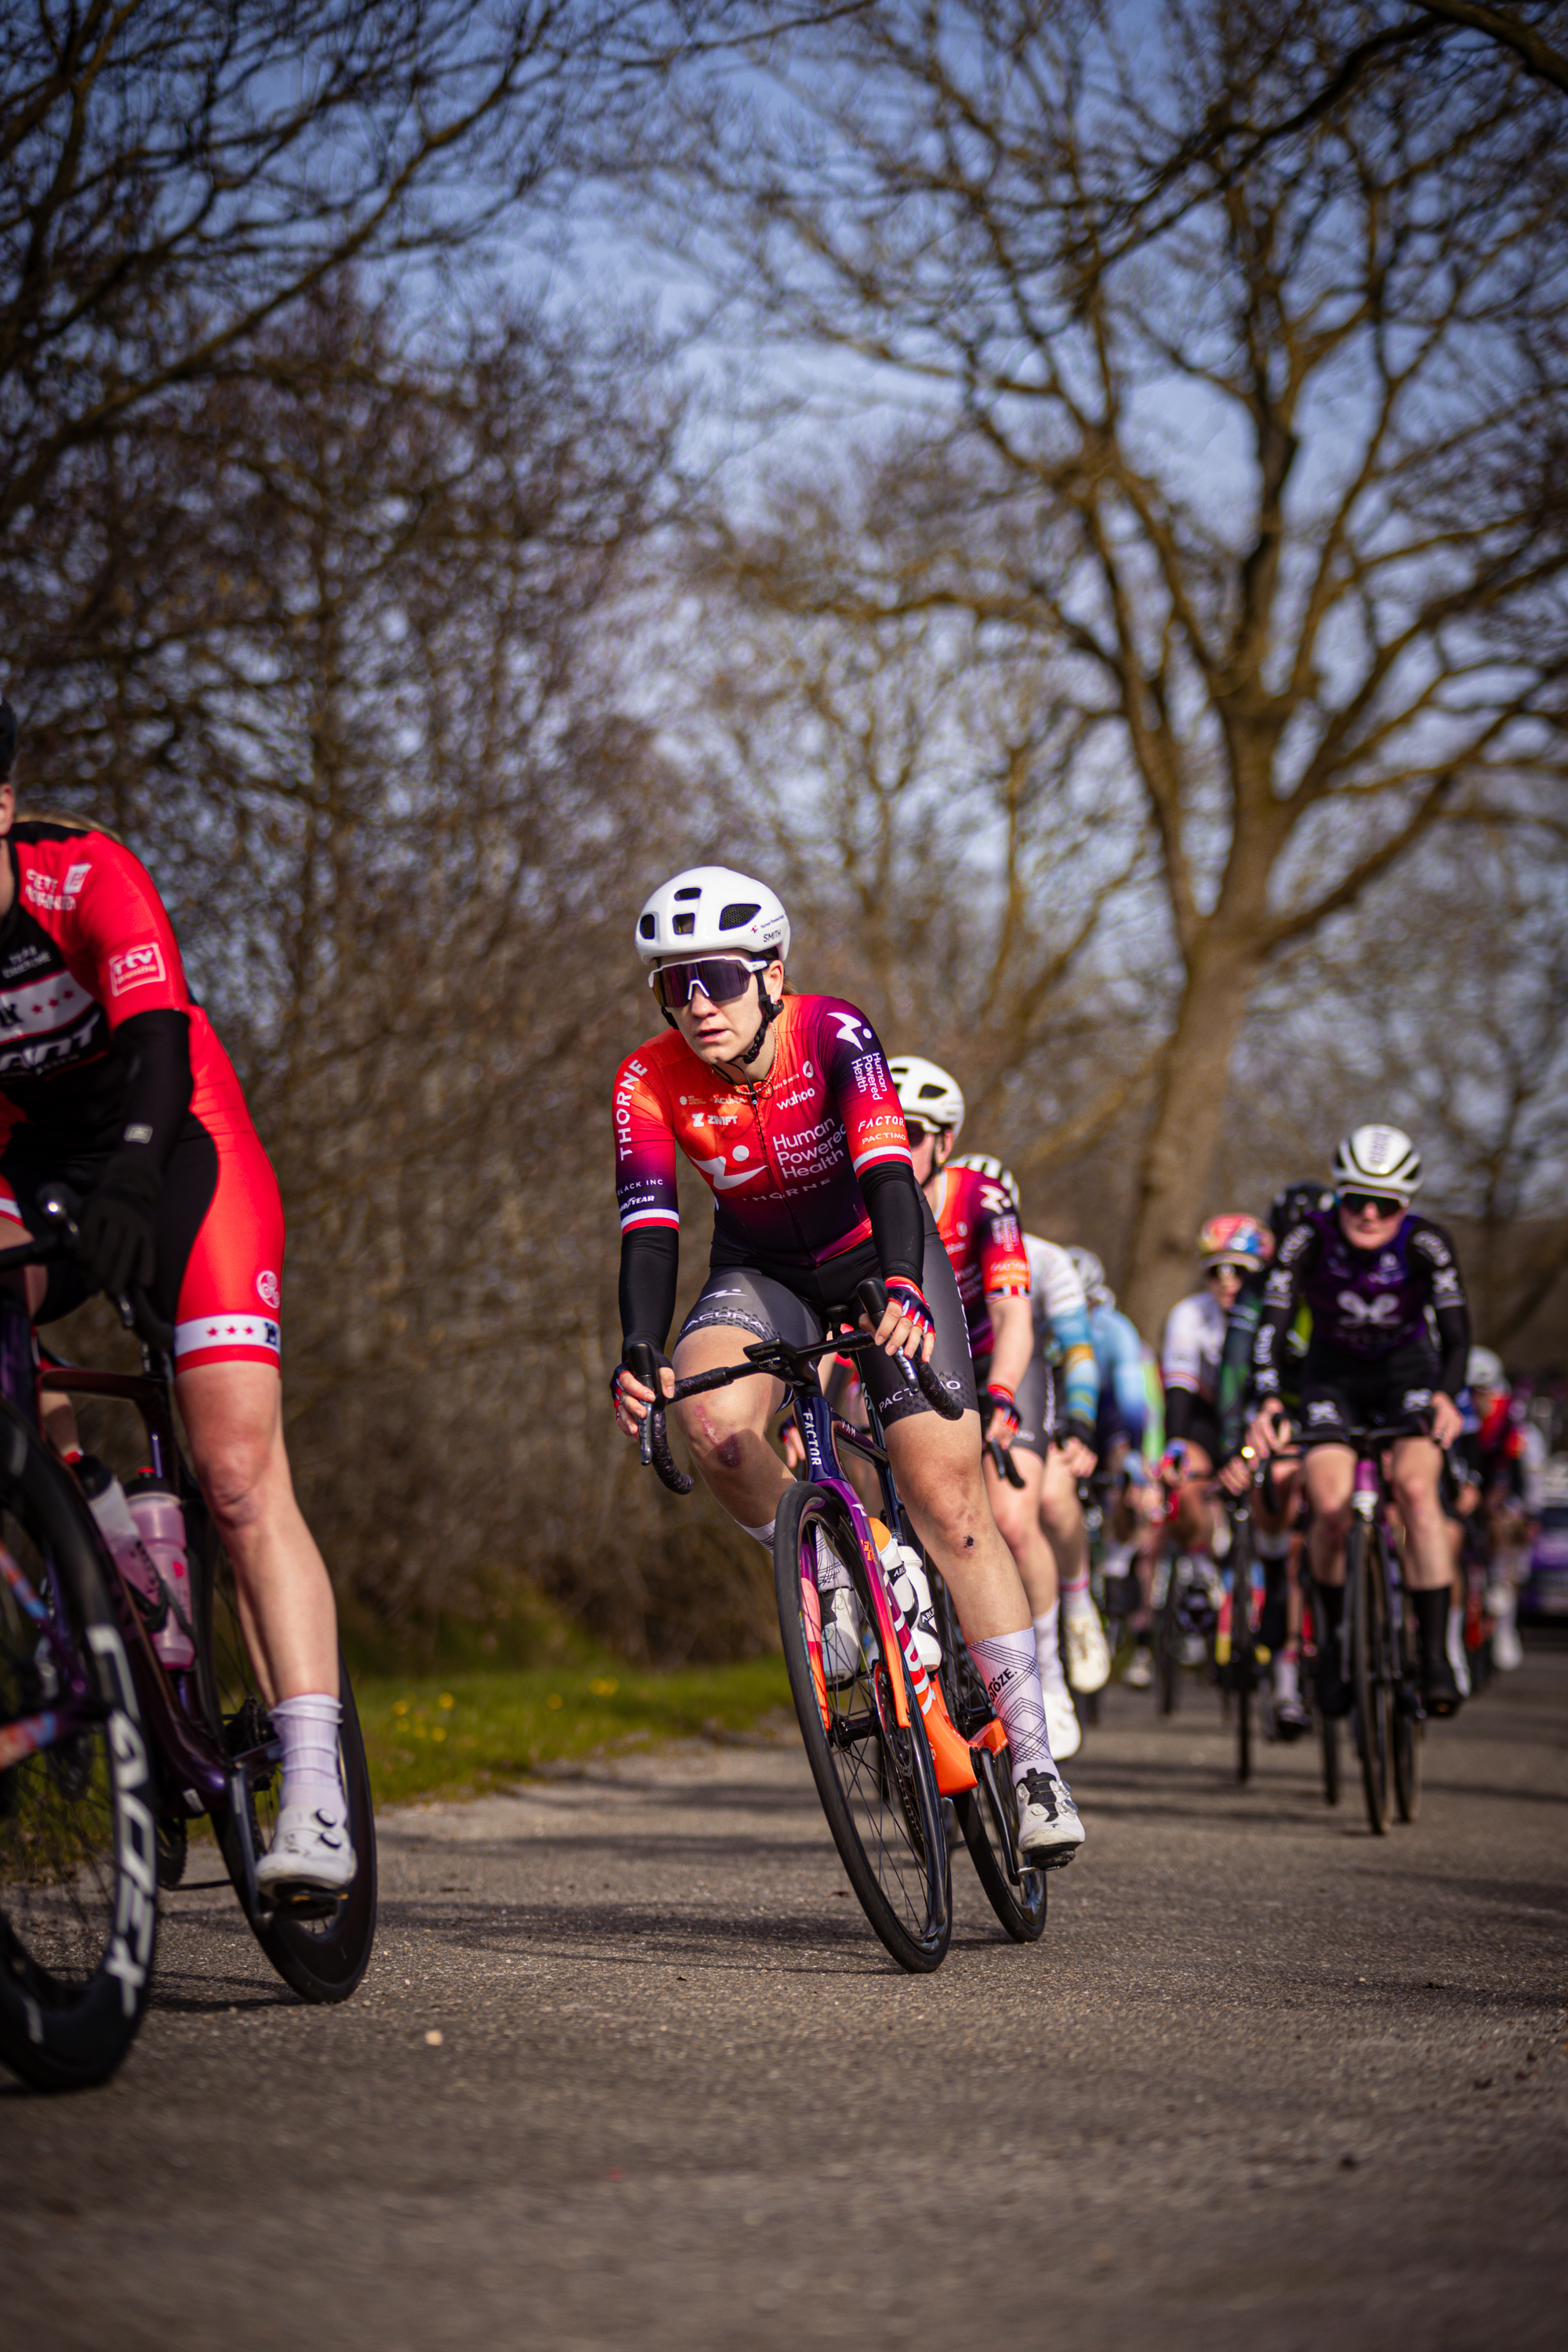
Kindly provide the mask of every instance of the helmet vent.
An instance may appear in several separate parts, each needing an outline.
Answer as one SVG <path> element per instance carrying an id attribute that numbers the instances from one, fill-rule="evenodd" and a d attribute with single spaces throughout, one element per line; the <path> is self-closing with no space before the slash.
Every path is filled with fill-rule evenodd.
<path id="1" fill-rule="evenodd" d="M 762 911 L 758 903 L 734 903 L 724 907 L 720 914 L 719 928 L 722 932 L 740 928 L 752 920 Z"/>
<path id="2" fill-rule="evenodd" d="M 680 902 L 700 899 L 701 895 L 700 886 L 689 886 L 679 889 L 673 894 L 677 902 Z"/>
<path id="3" fill-rule="evenodd" d="M 690 913 L 678 915 L 673 918 L 672 928 L 677 936 L 689 937 L 694 933 L 696 917 Z"/>
<path id="4" fill-rule="evenodd" d="M 638 936 L 647 940 L 657 937 L 657 917 L 651 913 L 645 913 L 640 919 L 638 928 Z"/>
<path id="5" fill-rule="evenodd" d="M 932 1083 L 925 1083 L 918 1090 L 918 1099 L 921 1100 L 942 1099 L 946 1090 L 940 1086 Z"/>

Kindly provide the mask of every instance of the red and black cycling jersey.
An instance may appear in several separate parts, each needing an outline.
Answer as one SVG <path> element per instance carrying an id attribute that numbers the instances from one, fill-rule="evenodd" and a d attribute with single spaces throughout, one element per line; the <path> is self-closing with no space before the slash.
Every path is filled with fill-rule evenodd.
<path id="1" fill-rule="evenodd" d="M 174 1355 L 179 1370 L 232 1361 L 278 1366 L 284 1223 L 276 1179 L 250 1120 L 237 1078 L 203 1010 L 191 1002 L 174 932 L 151 877 L 135 856 L 106 833 L 24 819 L 0 843 L 14 884 L 13 903 L 0 923 L 0 1221 L 38 1231 L 40 1188 L 60 1179 L 89 1193 L 111 1167 L 134 1166 L 154 1176 L 157 1266 L 151 1295 L 160 1316 L 174 1324 Z M 71 1268 L 56 1266 L 42 1317 L 65 1312 L 84 1294 Z"/>
<path id="2" fill-rule="evenodd" d="M 617 1192 L 623 1237 L 622 1313 L 625 1333 L 662 1341 L 673 1307 L 679 1212 L 677 1151 L 700 1172 L 714 1197 L 713 1262 L 788 1271 L 815 1269 L 873 1239 L 884 1274 L 921 1277 L 923 1225 L 904 1118 L 882 1049 L 870 1025 L 854 1005 L 826 996 L 786 996 L 773 1027 L 773 1053 L 765 1078 L 734 1083 L 702 1061 L 674 1029 L 644 1044 L 622 1064 L 614 1089 Z"/>
<path id="3" fill-rule="evenodd" d="M 1013 1180 L 998 1160 L 976 1155 L 950 1161 L 939 1175 L 934 1215 L 953 1271 L 969 1328 L 972 1355 L 989 1356 L 994 1342 L 987 1300 L 994 1296 L 1030 1296 L 1030 1270 Z"/>
<path id="4" fill-rule="evenodd" d="M 1343 1234 L 1337 1208 L 1313 1213 L 1287 1234 L 1265 1283 L 1262 1309 L 1254 1343 L 1254 1383 L 1259 1397 L 1279 1393 L 1286 1336 L 1300 1305 L 1309 1307 L 1312 1319 L 1308 1371 L 1331 1360 L 1372 1370 L 1411 1345 L 1432 1347 L 1431 1323 L 1436 1324 L 1440 1390 L 1453 1399 L 1463 1384 L 1469 1340 L 1469 1319 L 1453 1246 L 1443 1229 L 1425 1217 L 1407 1212 L 1390 1243 L 1379 1249 L 1354 1248 Z"/>
<path id="5" fill-rule="evenodd" d="M 78 1150 L 145 1149 L 163 1165 L 195 1086 L 227 1073 L 227 1061 L 203 1013 L 192 1004 L 172 926 L 150 877 L 133 854 L 106 834 L 36 821 L 16 823 L 0 853 L 12 861 L 15 902 L 0 925 L 0 1110 Z"/>

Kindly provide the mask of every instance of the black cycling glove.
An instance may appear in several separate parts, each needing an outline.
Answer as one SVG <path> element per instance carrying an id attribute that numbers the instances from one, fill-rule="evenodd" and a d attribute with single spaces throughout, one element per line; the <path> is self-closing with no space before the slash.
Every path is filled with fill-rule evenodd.
<path id="1" fill-rule="evenodd" d="M 159 1176 L 142 1151 L 111 1157 L 102 1178 L 81 1212 L 76 1256 L 97 1285 L 112 1297 L 123 1296 L 132 1283 L 146 1290 L 155 1273 L 155 1212 L 161 1186 Z"/>

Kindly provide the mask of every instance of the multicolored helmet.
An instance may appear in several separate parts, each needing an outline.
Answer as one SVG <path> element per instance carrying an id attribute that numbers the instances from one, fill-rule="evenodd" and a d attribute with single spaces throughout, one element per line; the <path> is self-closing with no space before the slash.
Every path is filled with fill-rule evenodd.
<path id="1" fill-rule="evenodd" d="M 1203 1227 L 1197 1240 L 1198 1252 L 1205 1267 L 1219 1263 L 1235 1264 L 1259 1270 L 1268 1265 L 1274 1253 L 1272 1234 L 1255 1218 L 1237 1212 L 1213 1217 Z"/>

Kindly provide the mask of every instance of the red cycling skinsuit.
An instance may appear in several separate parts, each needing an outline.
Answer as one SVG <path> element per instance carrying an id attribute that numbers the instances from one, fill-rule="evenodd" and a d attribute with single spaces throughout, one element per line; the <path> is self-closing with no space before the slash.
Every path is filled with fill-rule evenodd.
<path id="1" fill-rule="evenodd" d="M 826 1308 L 846 1304 L 866 1274 L 904 1274 L 921 1282 L 937 1323 L 936 1375 L 973 1407 L 973 1385 L 963 1313 L 935 1227 L 913 1181 L 903 1112 L 875 1033 L 853 1005 L 826 996 L 786 996 L 773 1026 L 774 1055 L 764 1080 L 734 1084 L 700 1060 L 676 1031 L 648 1041 L 621 1065 L 614 1097 L 621 1228 L 623 1331 L 663 1343 L 674 1305 L 679 1224 L 677 1150 L 704 1176 L 715 1205 L 710 1276 L 684 1328 L 729 1324 L 804 1346 L 819 1335 Z M 917 1386 L 887 1358 L 868 1359 L 886 1420 L 929 1409 Z M 900 1263 L 890 1262 L 885 1233 L 875 1237 L 869 1194 L 886 1228 L 898 1224 Z M 879 1171 L 906 1171 L 889 1217 Z"/>
<path id="2" fill-rule="evenodd" d="M 988 1299 L 997 1296 L 1030 1297 L 1032 1277 L 1013 1180 L 998 1160 L 978 1154 L 950 1160 L 940 1173 L 936 1223 L 953 1270 L 967 1319 L 977 1382 L 985 1385 L 994 1340 Z M 1014 1449 L 1045 1458 L 1048 1453 L 1053 1410 L 1051 1374 L 1038 1348 L 1035 1349 L 1012 1400 L 1019 1425 L 1013 1441 Z"/>
<path id="3" fill-rule="evenodd" d="M 152 1139 L 139 1121 L 146 1088 L 139 1051 L 116 1050 L 117 1033 L 141 1014 L 174 1014 L 187 1023 L 190 1092 L 161 1161 L 153 1304 L 174 1326 L 177 1369 L 238 1360 L 278 1366 L 284 1220 L 275 1175 L 252 1126 L 237 1076 L 205 1013 L 190 998 L 170 919 L 146 871 L 131 852 L 103 832 L 30 820 L 16 823 L 0 849 L 15 865 L 16 901 L 0 926 L 0 1215 L 41 1233 L 37 1194 L 51 1180 L 89 1193 L 111 1155 Z M 65 1312 L 84 1294 L 72 1276 L 56 1268 L 39 1320 Z M 159 1034 L 174 1035 L 184 1041 L 178 1019 Z"/>

